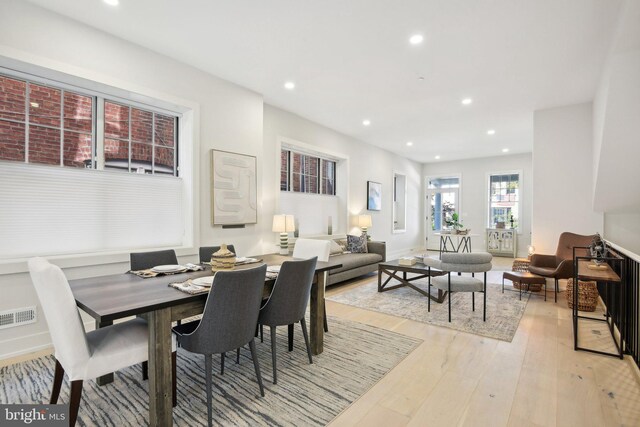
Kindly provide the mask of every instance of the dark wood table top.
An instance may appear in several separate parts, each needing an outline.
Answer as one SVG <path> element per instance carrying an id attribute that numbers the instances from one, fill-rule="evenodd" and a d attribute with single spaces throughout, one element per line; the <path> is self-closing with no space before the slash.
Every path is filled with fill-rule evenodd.
<path id="1" fill-rule="evenodd" d="M 148 278 L 142 278 L 130 273 L 125 273 L 79 279 L 69 281 L 72 292 L 78 306 L 97 320 L 102 322 L 139 314 L 186 303 L 206 299 L 208 293 L 193 295 L 180 291 L 167 285 L 176 282 L 183 282 L 190 278 L 197 278 L 213 275 L 208 265 L 204 271 L 191 272 Z M 278 265 L 295 258 L 288 256 L 274 254 L 253 256 L 263 262 L 236 266 L 236 269 L 252 268 L 265 263 L 269 266 Z M 340 268 L 343 264 L 330 262 L 318 262 L 316 266 L 316 273 L 327 271 L 333 269 Z M 265 286 L 273 286 L 275 279 L 265 280 Z"/>
<path id="2" fill-rule="evenodd" d="M 399 260 L 389 260 L 391 261 L 379 262 L 379 267 L 401 271 L 412 272 L 429 272 L 429 266 L 422 263 L 418 261 L 413 265 L 403 265 L 399 264 Z M 435 273 L 441 271 L 431 266 L 431 272 Z"/>

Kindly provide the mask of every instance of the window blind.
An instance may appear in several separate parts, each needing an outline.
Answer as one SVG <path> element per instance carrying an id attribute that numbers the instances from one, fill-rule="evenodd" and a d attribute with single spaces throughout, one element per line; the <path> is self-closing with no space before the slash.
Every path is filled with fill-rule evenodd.
<path id="1" fill-rule="evenodd" d="M 0 162 L 0 259 L 11 259 L 38 255 L 47 256 L 65 254 L 75 254 L 136 248 L 182 246 L 184 238 L 183 180 L 177 177 L 123 173 L 119 172 L 87 170 L 49 166 L 28 165 L 19 163 Z"/>

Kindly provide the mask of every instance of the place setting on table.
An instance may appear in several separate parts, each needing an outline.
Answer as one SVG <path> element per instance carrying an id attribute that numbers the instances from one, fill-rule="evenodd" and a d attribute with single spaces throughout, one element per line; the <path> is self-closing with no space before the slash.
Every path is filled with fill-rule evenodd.
<path id="1" fill-rule="evenodd" d="M 183 265 L 177 264 L 168 264 L 155 266 L 151 268 L 142 270 L 129 270 L 130 273 L 142 278 L 148 278 L 201 271 L 210 268 L 213 274 L 209 276 L 191 277 L 184 280 L 169 283 L 168 286 L 180 291 L 193 295 L 209 292 L 214 280 L 215 275 L 217 271 L 229 271 L 241 266 L 255 264 L 259 264 L 263 262 L 263 258 L 245 257 L 238 257 L 223 244 L 220 249 L 211 255 L 211 261 L 208 262 L 204 261 L 199 264 L 187 263 Z M 280 265 L 268 266 L 265 280 L 275 280 L 280 269 Z"/>

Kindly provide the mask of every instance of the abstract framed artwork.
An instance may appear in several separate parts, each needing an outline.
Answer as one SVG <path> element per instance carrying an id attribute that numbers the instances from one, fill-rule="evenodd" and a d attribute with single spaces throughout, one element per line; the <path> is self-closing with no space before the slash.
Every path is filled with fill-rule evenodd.
<path id="1" fill-rule="evenodd" d="M 212 221 L 213 225 L 231 226 L 257 223 L 257 183 L 256 170 L 257 166 L 256 157 L 252 156 L 212 149 L 211 154 L 211 201 Z"/>
<path id="2" fill-rule="evenodd" d="M 376 211 L 380 211 L 382 204 L 381 200 L 382 184 L 377 182 L 367 181 L 367 210 Z"/>

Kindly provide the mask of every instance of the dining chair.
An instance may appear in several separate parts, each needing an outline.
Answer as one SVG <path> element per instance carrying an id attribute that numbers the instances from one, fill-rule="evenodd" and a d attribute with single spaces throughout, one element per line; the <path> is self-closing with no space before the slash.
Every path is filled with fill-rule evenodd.
<path id="1" fill-rule="evenodd" d="M 199 248 L 199 262 L 202 263 L 211 261 L 212 254 L 220 250 L 220 246 L 206 246 Z M 236 254 L 235 248 L 233 244 L 227 245 L 227 249 L 235 254 Z"/>
<path id="2" fill-rule="evenodd" d="M 212 359 L 214 354 L 223 354 L 228 351 L 237 349 L 248 343 L 250 348 L 261 396 L 265 395 L 254 340 L 254 335 L 261 303 L 266 274 L 266 264 L 256 267 L 247 269 L 231 271 L 219 271 L 215 274 L 213 282 L 207 298 L 203 314 L 201 319 L 174 327 L 173 331 L 178 337 L 178 341 L 185 350 L 204 355 L 207 401 L 208 425 L 212 426 Z"/>
<path id="3" fill-rule="evenodd" d="M 310 363 L 313 363 L 305 318 L 305 314 L 308 303 L 316 265 L 317 256 L 306 260 L 296 261 L 285 261 L 282 265 L 272 291 L 267 302 L 262 308 L 258 319 L 259 323 L 270 327 L 273 373 L 273 383 L 277 384 L 276 339 L 276 326 L 292 325 L 300 322 Z M 289 341 L 289 350 L 292 350 L 292 341 Z M 290 340 L 293 335 L 289 334 Z"/>
<path id="4" fill-rule="evenodd" d="M 161 265 L 174 265 L 178 264 L 177 256 L 174 250 L 170 249 L 171 250 L 152 251 L 148 252 L 130 253 L 130 269 L 133 271 L 144 270 Z"/>
<path id="5" fill-rule="evenodd" d="M 483 321 L 486 321 L 486 305 L 487 273 L 492 267 L 492 254 L 483 252 L 475 252 L 473 253 L 442 253 L 441 259 L 437 259 L 425 257 L 423 262 L 430 268 L 434 268 L 447 273 L 446 275 L 436 277 L 432 279 L 429 271 L 428 293 L 431 293 L 431 285 L 441 290 L 447 291 L 448 305 L 448 321 L 451 322 L 451 292 L 471 292 L 472 296 L 472 311 L 475 311 L 475 292 L 482 292 L 484 301 L 483 306 Z M 472 273 L 472 277 L 457 275 L 452 276 L 451 272 L 464 273 Z M 484 277 L 483 281 L 474 277 L 478 272 L 484 272 Z M 428 298 L 428 310 L 430 312 L 431 298 Z"/>
<path id="6" fill-rule="evenodd" d="M 293 258 L 306 259 L 316 256 L 319 262 L 328 262 L 329 260 L 331 243 L 329 240 L 309 239 L 300 238 L 296 240 L 293 253 Z M 326 305 L 323 305 L 324 309 L 324 331 L 328 333 L 328 323 L 326 309 Z M 291 327 L 289 331 L 293 331 Z"/>
<path id="7" fill-rule="evenodd" d="M 76 422 L 82 393 L 83 381 L 90 380 L 148 360 L 149 335 L 147 322 L 141 318 L 137 318 L 102 328 L 86 333 L 75 300 L 65 276 L 61 269 L 42 258 L 31 258 L 28 262 L 29 272 L 46 319 L 54 348 L 56 364 L 50 404 L 57 404 L 64 374 L 66 373 L 71 383 L 69 425 L 74 426 Z M 172 339 L 173 405 L 176 406 L 176 352 L 175 339 Z"/>

